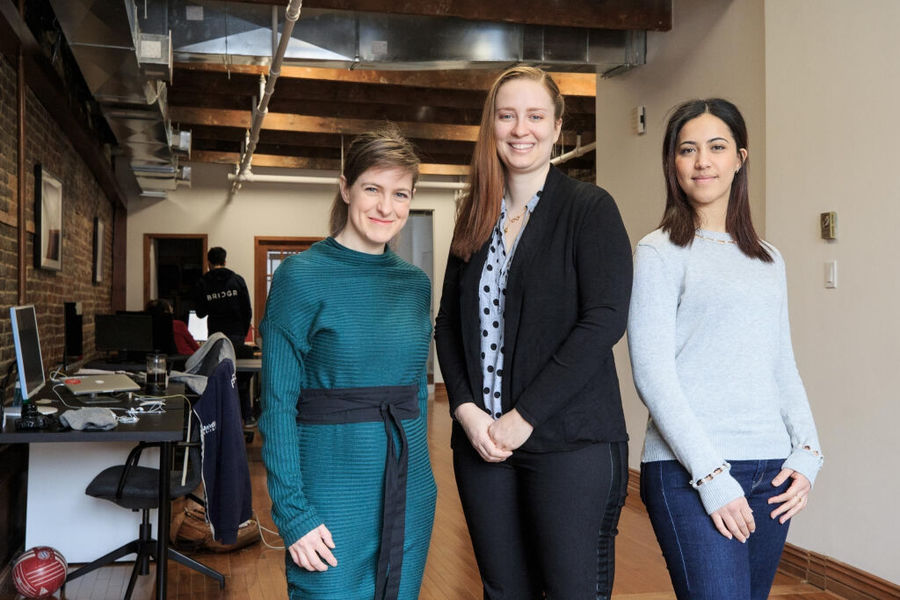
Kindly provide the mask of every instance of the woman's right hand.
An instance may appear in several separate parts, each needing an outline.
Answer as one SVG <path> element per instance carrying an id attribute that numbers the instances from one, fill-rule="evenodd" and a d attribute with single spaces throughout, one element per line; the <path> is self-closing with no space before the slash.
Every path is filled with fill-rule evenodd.
<path id="1" fill-rule="evenodd" d="M 336 567 L 338 563 L 331 551 L 335 546 L 330 532 L 323 523 L 306 534 L 288 548 L 293 561 L 300 567 L 310 571 L 318 571 L 323 572 L 328 569 L 328 565 Z"/>
<path id="2" fill-rule="evenodd" d="M 751 533 L 755 531 L 755 524 L 752 512 L 745 496 L 740 496 L 717 510 L 710 515 L 718 531 L 725 537 L 729 539 L 735 537 L 744 544 Z"/>
<path id="3" fill-rule="evenodd" d="M 455 418 L 462 426 L 472 446 L 486 462 L 501 462 L 510 457 L 513 451 L 501 449 L 494 441 L 489 434 L 489 427 L 493 421 L 491 417 L 472 402 L 465 402 L 458 407 L 455 412 Z"/>

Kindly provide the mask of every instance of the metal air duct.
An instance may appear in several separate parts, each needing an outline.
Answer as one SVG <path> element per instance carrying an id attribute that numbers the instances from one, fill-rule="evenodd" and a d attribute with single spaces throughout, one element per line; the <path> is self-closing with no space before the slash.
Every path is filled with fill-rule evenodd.
<path id="1" fill-rule="evenodd" d="M 498 69 L 521 62 L 570 71 L 616 73 L 645 63 L 646 35 L 645 31 L 630 31 L 540 26 L 474 21 L 450 17 L 426 17 L 304 8 L 303 19 L 294 26 L 284 58 L 285 64 L 338 68 L 360 68 L 386 70 Z M 175 60 L 181 62 L 208 62 L 220 64 L 269 64 L 273 43 L 271 7 L 244 3 L 169 0 L 169 16 Z"/>
<path id="2" fill-rule="evenodd" d="M 171 80 L 172 66 L 171 38 L 165 26 L 169 7 L 155 3 L 153 13 L 138 10 L 133 0 L 50 0 L 54 12 L 87 84 L 102 110 L 136 179 L 142 195 L 159 196 L 158 192 L 174 189 L 179 181 L 184 181 L 183 169 L 179 165 L 179 155 L 185 153 L 184 142 L 190 136 L 174 135 L 167 115 L 166 83 Z"/>

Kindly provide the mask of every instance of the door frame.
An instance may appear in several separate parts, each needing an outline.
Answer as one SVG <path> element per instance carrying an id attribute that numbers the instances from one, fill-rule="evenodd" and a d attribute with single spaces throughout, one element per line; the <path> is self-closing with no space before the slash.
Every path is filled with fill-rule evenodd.
<path id="1" fill-rule="evenodd" d="M 259 324 L 264 313 L 267 294 L 266 287 L 266 255 L 269 250 L 306 250 L 313 244 L 325 238 L 319 237 L 273 236 L 254 236 L 254 272 L 253 276 L 254 288 L 254 303 L 253 318 L 255 330 L 259 332 Z"/>

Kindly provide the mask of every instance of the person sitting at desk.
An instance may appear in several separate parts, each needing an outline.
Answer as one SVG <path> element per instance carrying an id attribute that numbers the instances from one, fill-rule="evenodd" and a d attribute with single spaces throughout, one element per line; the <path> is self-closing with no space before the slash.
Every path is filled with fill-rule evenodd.
<path id="1" fill-rule="evenodd" d="M 195 340 L 188 329 L 187 324 L 183 321 L 173 318 L 172 325 L 175 346 L 178 354 L 188 356 L 192 354 L 200 347 L 199 343 Z M 155 299 L 148 302 L 144 310 L 151 314 L 161 313 L 166 314 L 172 314 L 173 310 L 171 305 L 166 299 Z"/>

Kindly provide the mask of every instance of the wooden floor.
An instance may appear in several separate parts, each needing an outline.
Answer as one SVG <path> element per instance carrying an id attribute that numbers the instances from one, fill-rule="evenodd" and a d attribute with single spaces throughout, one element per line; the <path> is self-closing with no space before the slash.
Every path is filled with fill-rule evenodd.
<path id="1" fill-rule="evenodd" d="M 450 421 L 445 399 L 438 398 L 432 405 L 429 417 L 431 457 L 439 491 L 435 524 L 420 600 L 478 600 L 482 598 L 480 583 L 453 478 L 449 440 Z M 168 598 L 174 600 L 283 600 L 286 596 L 284 577 L 283 550 L 268 548 L 261 543 L 227 554 L 198 554 L 194 557 L 227 576 L 226 588 L 220 591 L 213 581 L 170 561 Z M 616 600 L 669 600 L 674 598 L 662 557 L 645 512 L 626 505 L 619 524 L 615 588 L 613 596 Z M 103 568 L 74 581 L 67 587 L 64 598 L 71 600 L 117 600 L 122 598 L 131 567 L 127 565 Z M 254 508 L 263 526 L 274 529 L 270 514 L 270 504 L 265 485 L 265 474 L 260 457 L 259 435 L 248 448 L 253 484 Z M 839 597 L 779 573 L 770 597 L 780 600 L 832 600 Z M 140 578 L 133 599 L 149 600 L 154 597 L 153 570 L 150 575 Z M 0 591 L 0 600 L 12 600 L 17 597 L 9 582 Z M 272 545 L 280 545 L 280 538 L 271 534 L 264 534 Z M 53 597 L 62 600 L 62 593 Z"/>

